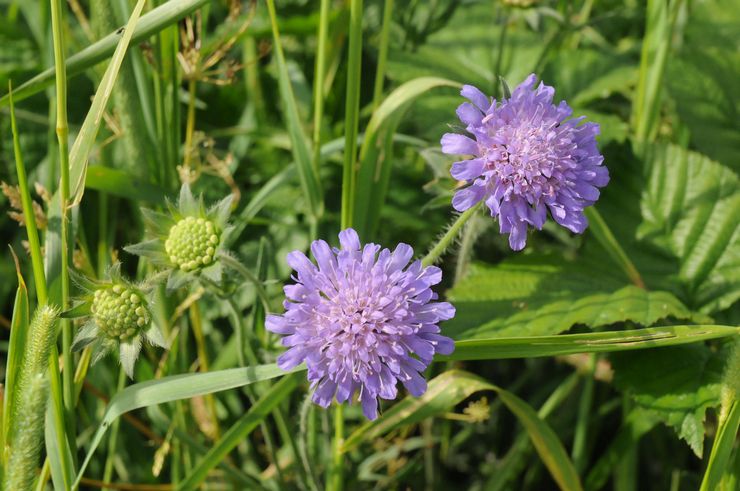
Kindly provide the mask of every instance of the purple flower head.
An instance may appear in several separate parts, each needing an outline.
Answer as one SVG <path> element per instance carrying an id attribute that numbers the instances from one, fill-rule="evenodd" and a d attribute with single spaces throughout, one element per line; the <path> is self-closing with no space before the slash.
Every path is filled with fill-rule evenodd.
<path id="1" fill-rule="evenodd" d="M 546 219 L 548 209 L 556 222 L 576 233 L 582 233 L 588 224 L 582 209 L 595 203 L 599 196 L 599 189 L 608 183 L 609 175 L 595 141 L 600 127 L 595 123 L 581 123 L 584 117 L 569 119 L 573 111 L 564 100 L 557 105 L 552 104 L 554 89 L 541 83 L 535 89 L 536 77 L 533 73 L 516 88 L 510 98 L 497 101 L 491 100 L 475 87 L 464 85 L 460 94 L 470 100 L 458 106 L 457 115 L 473 138 L 458 134 L 444 134 L 441 140 L 442 152 L 450 154 L 468 154 L 475 158 L 454 163 L 450 172 L 455 179 L 466 181 L 470 185 L 456 192 L 452 204 L 457 211 L 465 211 L 484 199 L 493 217 L 499 216 L 500 233 L 509 233 L 509 244 L 514 251 L 525 247 L 528 224 L 540 230 Z"/>
<path id="2" fill-rule="evenodd" d="M 439 297 L 430 288 L 441 281 L 441 270 L 435 266 L 423 267 L 419 259 L 408 265 L 414 251 L 409 245 L 399 244 L 393 252 L 373 243 L 361 246 L 357 233 L 351 228 L 339 233 L 341 249 L 332 248 L 323 240 L 315 240 L 310 247 L 318 267 L 298 250 L 287 255 L 288 264 L 297 272 L 296 284 L 285 286 L 284 315 L 267 315 L 266 324 L 268 330 L 283 335 L 282 344 L 290 348 L 278 358 L 278 366 L 286 370 L 306 362 L 309 380 L 314 388 L 313 401 L 327 408 L 335 396 L 339 403 L 350 401 L 357 390 L 365 417 L 375 419 L 378 413 L 378 397 L 392 401 L 397 395 L 397 382 L 401 381 L 412 395 L 419 396 L 426 391 L 426 382 L 421 374 L 431 362 L 435 353 L 450 354 L 454 349 L 454 341 L 440 334 L 438 322 L 452 318 L 456 311 L 450 303 L 434 301 Z"/>

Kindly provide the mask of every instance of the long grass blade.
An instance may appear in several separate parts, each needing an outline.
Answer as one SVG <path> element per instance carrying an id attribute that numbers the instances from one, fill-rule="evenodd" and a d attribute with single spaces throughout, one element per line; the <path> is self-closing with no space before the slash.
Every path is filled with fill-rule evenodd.
<path id="1" fill-rule="evenodd" d="M 144 41 L 148 38 L 180 20 L 209 2 L 209 0 L 171 0 L 153 9 L 142 17 L 132 37 L 132 42 L 136 44 Z M 87 69 L 106 59 L 112 55 L 120 41 L 121 33 L 119 29 L 67 59 L 66 64 L 67 77 L 72 77 L 83 72 Z M 16 100 L 20 101 L 43 90 L 54 83 L 55 69 L 49 68 L 26 82 L 19 86 L 16 92 Z M 8 104 L 8 95 L 0 97 L 0 107 Z"/>
<path id="2" fill-rule="evenodd" d="M 103 115 L 125 55 L 128 48 L 146 0 L 139 0 L 136 5 L 123 32 L 123 36 L 118 44 L 94 97 L 89 111 L 69 153 L 70 175 L 70 196 L 72 200 L 71 205 L 79 203 L 85 188 L 85 177 L 88 159 L 103 119 Z"/>
<path id="3" fill-rule="evenodd" d="M 365 137 L 360 151 L 358 176 L 353 201 L 353 225 L 361 237 L 372 237 L 379 223 L 380 215 L 388 190 L 392 164 L 392 145 L 395 132 L 401 119 L 414 100 L 433 89 L 441 87 L 459 87 L 459 83 L 446 79 L 434 77 L 420 77 L 405 83 L 393 91 L 378 107 L 373 114 L 365 132 Z"/>
<path id="4" fill-rule="evenodd" d="M 178 491 L 191 491 L 197 489 L 205 479 L 209 471 L 217 465 L 227 456 L 230 451 L 246 438 L 248 434 L 260 424 L 285 397 L 289 396 L 298 383 L 300 375 L 292 374 L 284 377 L 272 387 L 237 421 L 209 451 L 206 455 L 188 475 L 184 481 L 179 484 Z"/>
<path id="5" fill-rule="evenodd" d="M 153 405 L 195 397 L 244 386 L 257 382 L 272 379 L 287 373 L 273 364 L 200 373 L 176 375 L 131 385 L 117 394 L 110 400 L 102 420 L 92 440 L 85 459 L 78 473 L 74 485 L 74 489 L 78 487 L 85 470 L 108 428 L 112 422 L 123 414 L 130 411 Z M 298 367 L 292 371 L 301 371 L 304 367 Z"/>
<path id="6" fill-rule="evenodd" d="M 539 357 L 583 353 L 612 352 L 672 346 L 737 335 L 740 331 L 740 327 L 720 325 L 680 325 L 632 330 L 549 336 L 542 336 L 465 340 L 457 341 L 455 351 L 452 355 L 440 357 L 440 359 L 461 360 L 478 360 Z"/>
<path id="7" fill-rule="evenodd" d="M 293 156 L 297 167 L 303 192 L 308 205 L 311 218 L 315 220 L 319 219 L 323 213 L 323 200 L 320 181 L 317 170 L 312 163 L 312 157 L 309 142 L 301 123 L 282 46 L 282 42 L 278 28 L 277 15 L 275 9 L 274 0 L 266 0 L 271 23 L 274 44 L 275 60 L 277 65 L 279 90 L 283 106 L 284 118 L 291 140 Z"/>

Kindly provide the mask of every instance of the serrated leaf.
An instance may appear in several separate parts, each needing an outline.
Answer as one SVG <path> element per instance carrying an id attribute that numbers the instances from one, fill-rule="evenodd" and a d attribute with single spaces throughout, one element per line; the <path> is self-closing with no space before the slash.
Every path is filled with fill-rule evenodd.
<path id="1" fill-rule="evenodd" d="M 701 457 L 703 451 L 704 429 L 704 417 L 707 409 L 718 405 L 720 400 L 721 382 L 727 351 L 716 352 L 704 344 L 693 344 L 647 351 L 614 354 L 610 356 L 615 372 L 614 382 L 616 386 L 630 395 L 637 406 L 647 411 L 674 429 L 679 436 L 687 442 L 697 456 Z"/>
<path id="2" fill-rule="evenodd" d="M 647 186 L 642 196 L 641 205 L 644 221 L 638 229 L 638 238 L 649 241 L 679 260 L 678 279 L 687 288 L 690 300 L 700 311 L 711 312 L 724 309 L 740 298 L 740 192 L 740 181 L 734 172 L 700 154 L 686 150 L 674 145 L 654 145 L 646 148 L 645 159 L 649 169 Z"/>
<path id="3" fill-rule="evenodd" d="M 473 264 L 468 275 L 448 292 L 448 296 L 457 309 L 456 317 L 444 324 L 444 333 L 458 340 L 498 337 L 557 335 L 577 324 L 599 327 L 625 321 L 631 321 L 647 327 L 664 318 L 691 319 L 692 313 L 669 292 L 649 291 L 629 285 L 616 273 L 607 270 L 599 271 L 596 266 L 568 263 L 550 258 L 535 258 L 525 257 L 504 262 L 496 266 Z"/>

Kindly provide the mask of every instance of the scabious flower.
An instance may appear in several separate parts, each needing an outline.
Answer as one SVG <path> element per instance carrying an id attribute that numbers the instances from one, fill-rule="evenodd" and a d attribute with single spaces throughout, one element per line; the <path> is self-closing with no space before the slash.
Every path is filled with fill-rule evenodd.
<path id="1" fill-rule="evenodd" d="M 266 326 L 268 330 L 283 335 L 282 344 L 290 348 L 278 358 L 278 366 L 287 371 L 305 361 L 308 371 L 308 378 L 314 388 L 313 401 L 327 408 L 335 396 L 339 403 L 351 400 L 357 391 L 366 418 L 375 419 L 378 413 L 378 397 L 388 400 L 396 399 L 399 380 L 413 396 L 421 396 L 426 390 L 426 382 L 421 374 L 431 362 L 435 353 L 450 354 L 454 349 L 454 341 L 440 334 L 439 322 L 453 317 L 456 311 L 450 303 L 434 301 L 439 297 L 430 288 L 441 281 L 441 270 L 435 266 L 423 267 L 419 259 L 408 265 L 414 251 L 409 245 L 399 244 L 393 252 L 373 243 L 361 246 L 357 233 L 352 229 L 346 229 L 339 234 L 341 249 L 332 248 L 323 240 L 314 241 L 310 247 L 318 267 L 298 250 L 287 255 L 288 264 L 297 272 L 296 283 L 285 287 L 284 315 L 267 315 Z"/>
<path id="2" fill-rule="evenodd" d="M 80 315 L 87 315 L 88 319 L 77 332 L 73 344 L 73 349 L 78 350 L 92 343 L 93 347 L 92 363 L 96 362 L 109 352 L 118 350 L 121 364 L 126 374 L 132 378 L 135 361 L 138 357 L 144 340 L 161 347 L 166 347 L 166 343 L 159 328 L 154 321 L 151 309 L 150 288 L 144 284 L 135 285 L 123 278 L 120 272 L 120 263 L 115 263 L 108 271 L 108 280 L 98 281 L 74 274 L 73 278 L 82 291 L 76 306 L 64 314 L 65 317 L 76 317 Z"/>
<path id="3" fill-rule="evenodd" d="M 218 283 L 221 279 L 223 267 L 218 260 L 219 255 L 224 254 L 223 245 L 231 228 L 228 223 L 232 201 L 231 195 L 219 202 L 210 209 L 206 209 L 201 198 L 196 201 L 187 183 L 181 189 L 178 202 L 176 207 L 168 203 L 169 213 L 166 214 L 147 209 L 142 210 L 148 234 L 151 238 L 124 248 L 127 252 L 148 258 L 167 275 L 167 291 L 175 290 L 194 278 L 201 276 Z"/>
<path id="4" fill-rule="evenodd" d="M 509 244 L 514 251 L 525 247 L 528 225 L 541 229 L 546 219 L 548 210 L 557 223 L 576 233 L 582 233 L 589 224 L 583 213 L 584 208 L 594 204 L 599 196 L 599 189 L 608 183 L 609 175 L 595 141 L 600 127 L 595 123 L 582 123 L 583 117 L 568 119 L 573 111 L 564 100 L 556 106 L 552 103 L 554 88 L 540 83 L 535 90 L 536 76 L 532 74 L 516 88 L 511 96 L 500 101 L 491 100 L 475 87 L 464 85 L 460 94 L 470 100 L 458 106 L 457 114 L 472 137 L 450 133 L 443 135 L 441 142 L 443 153 L 473 155 L 472 159 L 454 163 L 451 170 L 452 177 L 470 184 L 455 194 L 452 206 L 459 211 L 467 210 L 483 199 L 493 217 L 498 216 L 501 233 L 509 233 Z"/>

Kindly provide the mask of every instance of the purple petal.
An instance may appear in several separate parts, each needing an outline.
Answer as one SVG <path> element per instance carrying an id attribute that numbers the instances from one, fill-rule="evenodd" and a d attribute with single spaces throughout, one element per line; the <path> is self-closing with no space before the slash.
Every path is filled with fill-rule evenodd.
<path id="1" fill-rule="evenodd" d="M 484 169 L 486 164 L 484 159 L 472 159 L 453 163 L 450 173 L 451 173 L 452 177 L 458 180 L 467 181 L 472 180 L 480 176 Z"/>
<path id="2" fill-rule="evenodd" d="M 442 136 L 441 143 L 443 153 L 452 154 L 469 154 L 473 155 L 478 153 L 478 147 L 475 141 L 463 135 L 452 133 L 447 133 Z"/>
<path id="3" fill-rule="evenodd" d="M 474 104 L 482 111 L 486 112 L 491 104 L 489 98 L 481 91 L 477 88 L 471 85 L 463 85 L 460 94 L 464 97 L 468 99 Z"/>

